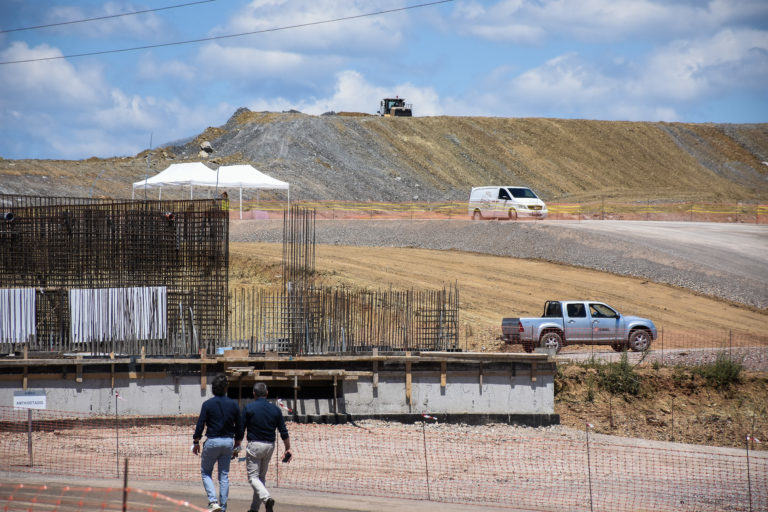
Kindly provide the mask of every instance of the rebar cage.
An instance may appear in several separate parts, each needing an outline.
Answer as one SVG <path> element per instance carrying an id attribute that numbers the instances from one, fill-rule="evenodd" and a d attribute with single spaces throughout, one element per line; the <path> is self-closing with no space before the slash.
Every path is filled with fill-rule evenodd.
<path id="1" fill-rule="evenodd" d="M 143 346 L 146 354 L 195 354 L 202 348 L 211 353 L 226 335 L 228 291 L 228 203 L 225 199 L 145 201 L 111 200 L 0 195 L 0 353 L 11 353 L 26 345 L 32 351 L 139 354 Z"/>

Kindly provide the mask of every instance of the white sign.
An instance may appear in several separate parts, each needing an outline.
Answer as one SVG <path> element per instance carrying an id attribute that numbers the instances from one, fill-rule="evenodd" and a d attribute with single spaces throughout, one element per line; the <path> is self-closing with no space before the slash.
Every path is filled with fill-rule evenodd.
<path id="1" fill-rule="evenodd" d="M 41 390 L 30 390 L 26 391 L 14 391 L 14 408 L 19 409 L 46 409 L 47 401 L 45 391 Z"/>

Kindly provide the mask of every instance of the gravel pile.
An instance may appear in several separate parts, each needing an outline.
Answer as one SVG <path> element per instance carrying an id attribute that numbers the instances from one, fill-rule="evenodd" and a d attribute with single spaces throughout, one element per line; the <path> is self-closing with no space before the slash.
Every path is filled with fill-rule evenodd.
<path id="1" fill-rule="evenodd" d="M 752 279 L 704 264 L 691 253 L 670 254 L 669 249 L 662 251 L 655 244 L 624 240 L 604 234 L 572 229 L 553 223 L 519 222 L 478 222 L 458 220 L 334 220 L 316 222 L 316 237 L 318 244 L 382 247 L 409 247 L 442 250 L 455 250 L 546 261 L 574 265 L 617 274 L 643 278 L 655 282 L 670 284 L 707 295 L 760 308 L 768 307 L 768 291 L 761 279 Z M 232 222 L 229 240 L 235 242 L 282 242 L 282 221 Z"/>

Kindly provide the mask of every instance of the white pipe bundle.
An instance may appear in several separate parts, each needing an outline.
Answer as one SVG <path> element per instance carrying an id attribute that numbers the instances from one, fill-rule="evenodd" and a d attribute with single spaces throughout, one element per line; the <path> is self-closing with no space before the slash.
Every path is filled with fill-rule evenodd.
<path id="1" fill-rule="evenodd" d="M 133 287 L 131 288 L 73 289 L 69 291 L 71 323 L 71 340 L 75 343 L 84 343 L 94 341 L 164 339 L 167 335 L 167 287 Z"/>
<path id="2" fill-rule="evenodd" d="M 15 343 L 26 342 L 30 336 L 36 335 L 36 305 L 35 288 L 20 288 L 18 289 L 0 289 L 0 343 Z"/>

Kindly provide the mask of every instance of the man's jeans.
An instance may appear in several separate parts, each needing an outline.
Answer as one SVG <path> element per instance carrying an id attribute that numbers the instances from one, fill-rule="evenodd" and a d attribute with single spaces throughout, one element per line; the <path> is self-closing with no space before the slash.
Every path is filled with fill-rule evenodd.
<path id="1" fill-rule="evenodd" d="M 253 488 L 253 497 L 250 509 L 253 511 L 258 511 L 261 503 L 266 502 L 270 495 L 264 484 L 270 460 L 273 454 L 275 447 L 275 443 L 267 443 L 256 441 L 252 441 L 247 443 L 246 456 L 246 466 L 249 482 Z"/>
<path id="2" fill-rule="evenodd" d="M 225 511 L 228 497 L 229 483 L 228 473 L 229 473 L 234 441 L 232 438 L 208 438 L 204 443 L 201 456 L 201 471 L 203 484 L 208 497 L 208 503 L 217 502 Z M 218 477 L 219 483 L 220 499 L 217 499 L 215 486 L 212 477 L 213 467 L 218 461 Z"/>

